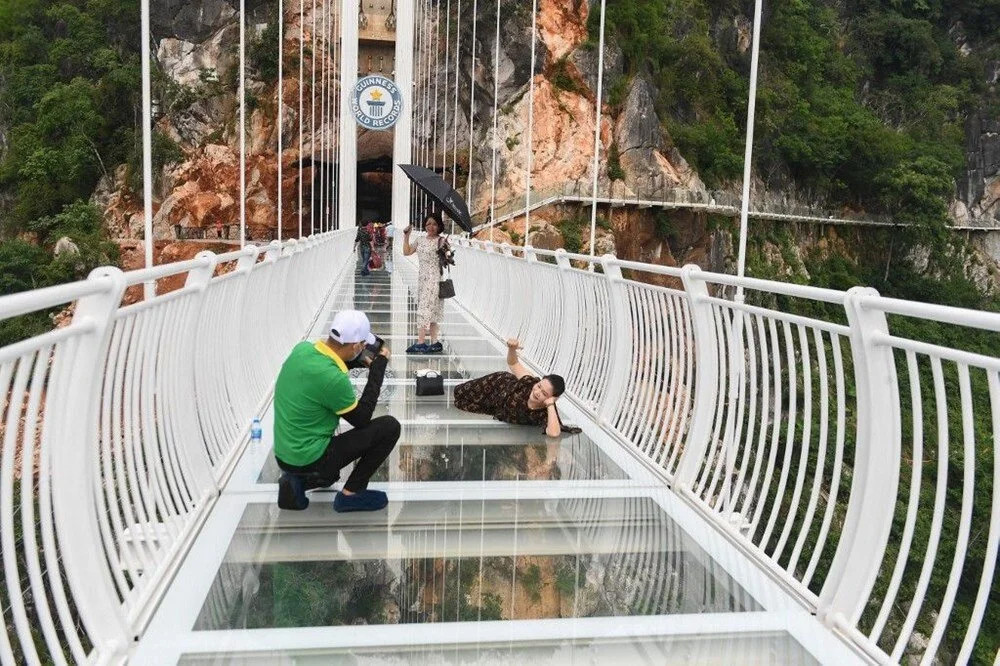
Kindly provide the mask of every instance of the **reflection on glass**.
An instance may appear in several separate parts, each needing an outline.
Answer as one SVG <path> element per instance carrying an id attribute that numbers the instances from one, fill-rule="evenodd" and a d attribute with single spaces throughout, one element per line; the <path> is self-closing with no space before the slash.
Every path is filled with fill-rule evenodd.
<path id="1" fill-rule="evenodd" d="M 405 431 L 395 453 L 373 474 L 372 481 L 436 482 L 445 481 L 585 480 L 628 479 L 624 472 L 586 436 L 578 435 L 550 438 L 538 443 L 478 444 L 457 441 L 451 444 L 415 445 Z M 259 483 L 276 483 L 281 472 L 271 456 L 266 462 L 259 479 Z M 434 439 L 431 434 L 436 428 L 421 433 L 421 439 Z M 347 478 L 346 469 L 340 476 Z"/>
<path id="2" fill-rule="evenodd" d="M 249 655 L 194 655 L 182 657 L 181 666 L 257 666 L 292 661 L 297 666 L 317 666 L 343 662 L 366 666 L 370 664 L 491 664 L 532 664 L 536 666 L 555 664 L 647 664 L 651 665 L 680 664 L 687 666 L 717 666 L 735 664 L 742 666 L 785 665 L 812 666 L 820 663 L 790 635 L 782 631 L 740 634 L 706 634 L 663 637 L 632 637 L 609 639 L 571 639 L 536 641 L 522 644 L 507 642 L 497 644 L 445 645 L 369 648 L 346 648 L 301 652 L 274 652 Z"/>
<path id="3" fill-rule="evenodd" d="M 329 511 L 290 514 L 262 504 L 249 506 L 194 627 L 198 630 L 621 616 L 758 611 L 756 602 L 648 497 L 505 501 L 393 502 L 385 514 L 344 517 Z"/>

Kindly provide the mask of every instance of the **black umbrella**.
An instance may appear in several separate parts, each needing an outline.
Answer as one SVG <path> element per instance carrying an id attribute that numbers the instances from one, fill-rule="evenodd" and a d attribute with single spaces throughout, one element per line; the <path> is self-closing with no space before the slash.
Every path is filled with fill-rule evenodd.
<path id="1" fill-rule="evenodd" d="M 436 201 L 453 220 L 467 232 L 472 232 L 471 216 L 464 198 L 437 174 L 423 167 L 415 165 L 400 165 L 401 169 L 410 179 L 414 183 Z"/>

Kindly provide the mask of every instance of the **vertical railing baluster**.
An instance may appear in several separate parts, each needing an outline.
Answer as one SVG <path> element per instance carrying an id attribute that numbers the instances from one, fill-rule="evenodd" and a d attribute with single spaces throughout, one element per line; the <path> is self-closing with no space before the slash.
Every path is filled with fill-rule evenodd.
<path id="1" fill-rule="evenodd" d="M 718 339 L 711 305 L 705 301 L 709 296 L 706 282 L 695 275 L 699 268 L 693 265 L 687 265 L 682 270 L 682 279 L 690 308 L 694 337 L 695 395 L 691 424 L 676 473 L 676 486 L 682 491 L 690 489 L 697 476 L 708 449 L 717 405 L 719 384 L 717 353 Z"/>
<path id="2" fill-rule="evenodd" d="M 52 429 L 52 441 L 57 450 L 51 452 L 52 499 L 60 550 L 73 556 L 63 558 L 62 562 L 77 611 L 97 652 L 119 655 L 126 647 L 128 636 L 121 607 L 115 603 L 117 593 L 102 550 L 95 501 L 96 467 L 90 458 L 98 448 L 98 414 L 100 407 L 101 385 L 114 314 L 119 306 L 125 287 L 124 273 L 116 267 L 101 267 L 91 272 L 89 279 L 107 281 L 108 289 L 78 300 L 72 322 L 92 326 L 91 330 L 81 338 L 69 356 L 65 347 L 55 356 L 53 377 L 64 377 L 71 390 L 65 391 L 66 403 L 46 410 L 47 427 Z M 49 391 L 58 395 L 61 388 L 52 386 Z"/>
<path id="3" fill-rule="evenodd" d="M 863 298 L 879 295 L 877 290 L 855 286 L 846 293 L 845 308 L 850 329 L 857 398 L 857 437 L 855 445 L 854 470 L 845 519 L 837 549 L 819 598 L 817 615 L 829 625 L 855 626 L 870 595 L 881 566 L 891 530 L 898 492 L 901 448 L 899 390 L 892 348 L 878 342 L 878 337 L 889 335 L 885 312 L 864 307 Z"/>

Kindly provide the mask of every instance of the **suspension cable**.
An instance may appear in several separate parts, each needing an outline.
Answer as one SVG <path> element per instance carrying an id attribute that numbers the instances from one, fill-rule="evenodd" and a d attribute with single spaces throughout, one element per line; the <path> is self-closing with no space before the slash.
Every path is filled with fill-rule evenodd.
<path id="1" fill-rule="evenodd" d="M 424 115 L 422 165 L 426 168 L 429 164 L 431 126 L 430 107 L 430 80 L 431 72 L 430 59 L 431 39 L 431 19 L 430 0 L 425 1 L 425 51 L 424 56 L 425 68 L 423 98 Z M 422 208 L 425 212 L 430 206 L 428 195 L 423 191 L 422 196 Z"/>
<path id="2" fill-rule="evenodd" d="M 329 67 L 330 49 L 329 45 L 330 0 L 324 0 L 324 11 L 321 29 L 322 35 L 321 87 L 321 118 L 320 133 L 321 137 L 320 150 L 321 154 L 320 165 L 320 209 L 321 231 L 325 232 L 329 231 L 328 190 L 328 154 L 329 92 Z"/>
<path id="3" fill-rule="evenodd" d="M 414 63 L 412 81 L 410 89 L 412 112 L 413 116 L 411 126 L 410 140 L 411 148 L 410 159 L 412 163 L 417 164 L 419 159 L 418 142 L 417 138 L 420 125 L 420 114 L 422 110 L 416 102 L 419 95 L 420 75 L 420 52 L 423 34 L 419 28 L 422 17 L 421 3 L 414 3 L 414 34 L 412 58 Z M 410 218 L 404 222 L 404 228 L 412 223 L 419 209 L 418 189 L 411 182 L 410 187 Z"/>
<path id="4" fill-rule="evenodd" d="M 333 122 L 330 128 L 331 135 L 330 144 L 330 202 L 331 229 L 340 229 L 340 217 L 338 193 L 339 189 L 338 185 L 340 169 L 339 152 L 341 139 L 339 122 L 341 117 L 339 92 L 342 87 L 340 83 L 342 79 L 341 72 L 342 55 L 340 51 L 342 21 L 343 13 L 338 5 L 334 14 L 334 25 L 332 33 L 334 44 L 332 59 L 331 107 L 332 107 Z"/>
<path id="5" fill-rule="evenodd" d="M 478 0 L 473 0 L 471 55 L 470 80 L 469 140 L 466 197 L 468 203 L 471 208 L 472 202 L 472 178 L 473 144 L 475 101 L 475 79 L 477 18 L 478 16 Z"/>
<path id="6" fill-rule="evenodd" d="M 434 80 L 432 134 L 432 140 L 431 145 L 432 151 L 430 156 L 431 162 L 431 170 L 436 172 L 437 167 L 438 147 L 438 115 L 440 95 L 440 69 L 439 64 L 440 42 L 440 12 L 441 4 L 439 0 L 435 4 L 435 14 L 433 36 L 434 68 Z M 443 228 L 438 230 L 443 233 Z"/>
<path id="7" fill-rule="evenodd" d="M 456 36 L 455 63 L 454 67 L 455 71 L 454 104 L 453 113 L 454 122 L 453 135 L 453 154 L 452 177 L 452 185 L 453 189 L 457 188 L 457 160 L 458 138 L 458 100 L 460 71 L 459 69 L 460 47 L 462 0 L 458 0 L 457 14 L 456 19 Z"/>
<path id="8" fill-rule="evenodd" d="M 594 256 L 595 250 L 595 243 L 599 170 L 600 138 L 602 115 L 603 72 L 605 30 L 605 10 L 606 0 L 601 0 L 599 44 L 596 103 L 596 115 L 593 168 L 592 203 L 590 233 L 590 256 Z M 588 265 L 589 270 L 593 271 L 593 261 Z"/>
<path id="9" fill-rule="evenodd" d="M 310 235 L 314 235 L 316 231 L 315 208 L 315 194 L 316 174 L 315 151 L 316 130 L 315 123 L 316 91 L 316 59 L 317 55 L 316 32 L 316 0 L 312 0 L 312 8 L 311 19 L 312 23 L 311 38 L 311 60 L 312 78 L 310 92 L 311 107 L 310 162 Z"/>
<path id="10" fill-rule="evenodd" d="M 246 190 L 246 181 L 245 172 L 246 168 L 245 123 L 245 0 L 240 0 L 239 51 L 239 83 L 238 87 L 239 101 L 239 146 L 240 154 L 239 158 L 240 166 L 240 245 L 242 249 L 245 245 L 246 235 L 245 212 Z"/>
<path id="11" fill-rule="evenodd" d="M 496 1 L 496 21 L 494 67 L 493 128 L 492 142 L 491 192 L 490 213 L 490 241 L 494 241 L 496 189 L 498 122 L 499 66 L 499 39 L 500 17 L 500 0 Z"/>
<path id="12" fill-rule="evenodd" d="M 444 101 L 444 120 L 442 130 L 442 180 L 446 180 L 445 175 L 447 171 L 448 135 L 449 107 L 447 96 L 451 79 L 451 75 L 448 66 L 450 62 L 451 13 L 451 0 L 447 0 L 446 11 L 445 52 L 444 62 L 445 78 L 444 90 L 445 94 Z M 454 221 L 452 221 L 452 232 L 454 232 Z"/>
<path id="13" fill-rule="evenodd" d="M 282 241 L 282 198 L 283 188 L 282 184 L 283 120 L 283 52 L 284 30 L 283 16 L 284 12 L 283 0 L 279 0 L 278 25 L 278 81 L 277 94 L 278 98 L 277 111 L 277 225 L 277 241 Z"/>
<path id="14" fill-rule="evenodd" d="M 303 157 L 302 153 L 303 143 L 303 113 L 304 91 L 304 0 L 299 0 L 299 22 L 300 26 L 299 41 L 299 68 L 298 91 L 299 95 L 298 114 L 298 238 L 303 238 L 303 190 L 304 185 L 303 176 Z"/>
<path id="15" fill-rule="evenodd" d="M 532 5 L 531 52 L 531 60 L 529 76 L 528 121 L 528 134 L 526 146 L 526 172 L 525 195 L 526 202 L 525 211 L 523 246 L 527 248 L 530 225 L 531 199 L 531 188 L 533 161 L 533 111 L 535 78 L 536 56 L 537 8 L 537 0 L 533 0 Z"/>
<path id="16" fill-rule="evenodd" d="M 141 0 L 141 73 L 142 97 L 143 195 L 144 245 L 145 265 L 147 269 L 153 266 L 154 260 L 153 250 L 154 250 L 152 202 L 152 104 L 150 62 L 150 13 L 149 0 Z M 155 296 L 155 281 L 144 282 L 144 297 L 147 301 Z"/>
<path id="17" fill-rule="evenodd" d="M 750 191 L 750 180 L 752 169 L 752 160 L 755 120 L 755 115 L 760 36 L 762 16 L 762 0 L 755 0 L 750 77 L 748 96 L 748 108 L 740 220 L 740 230 L 737 271 L 738 277 L 742 278 L 745 274 L 746 253 Z M 744 297 L 742 284 L 737 289 L 736 298 L 738 302 L 742 302 Z"/>

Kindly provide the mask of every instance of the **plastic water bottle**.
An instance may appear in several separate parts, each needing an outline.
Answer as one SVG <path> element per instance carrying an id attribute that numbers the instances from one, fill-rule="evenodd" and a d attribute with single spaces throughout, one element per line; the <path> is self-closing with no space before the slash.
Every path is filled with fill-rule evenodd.
<path id="1" fill-rule="evenodd" d="M 251 445 L 259 443 L 262 438 L 262 429 L 259 417 L 254 417 L 250 429 L 250 435 Z"/>

